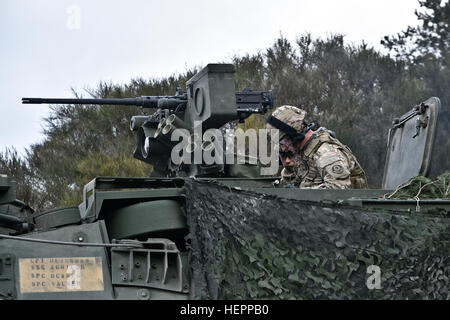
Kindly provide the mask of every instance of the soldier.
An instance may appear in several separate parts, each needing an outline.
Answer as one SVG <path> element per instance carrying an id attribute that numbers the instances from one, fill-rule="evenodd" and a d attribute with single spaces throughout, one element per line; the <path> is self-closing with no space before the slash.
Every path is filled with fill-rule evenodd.
<path id="1" fill-rule="evenodd" d="M 308 125 L 305 121 L 306 111 L 293 106 L 281 106 L 274 111 L 267 121 L 267 129 L 280 129 L 279 153 L 283 166 L 280 184 L 287 187 L 296 187 L 312 189 L 347 189 L 351 188 L 358 189 L 367 188 L 367 182 L 365 174 L 351 150 L 336 138 L 334 132 L 322 127 L 313 132 L 314 124 Z"/>

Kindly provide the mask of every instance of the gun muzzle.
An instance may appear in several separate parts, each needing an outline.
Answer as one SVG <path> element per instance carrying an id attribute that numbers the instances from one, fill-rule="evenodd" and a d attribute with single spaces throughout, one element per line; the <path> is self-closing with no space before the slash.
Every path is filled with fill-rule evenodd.
<path id="1" fill-rule="evenodd" d="M 133 131 L 137 131 L 142 125 L 142 124 L 150 118 L 149 116 L 133 116 L 130 121 L 130 130 Z"/>
<path id="2" fill-rule="evenodd" d="M 181 128 L 189 130 L 190 129 L 188 125 L 182 120 L 174 114 L 172 114 L 167 118 L 166 123 L 167 125 L 171 125 L 177 128 Z"/>

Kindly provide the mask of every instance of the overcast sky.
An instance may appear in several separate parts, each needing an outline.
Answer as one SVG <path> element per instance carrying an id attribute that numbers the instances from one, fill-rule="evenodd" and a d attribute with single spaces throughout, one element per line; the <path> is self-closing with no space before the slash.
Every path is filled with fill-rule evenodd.
<path id="1" fill-rule="evenodd" d="M 13 145 L 22 155 L 27 147 L 42 140 L 42 118 L 49 113 L 49 105 L 21 105 L 21 97 L 72 97 L 70 87 L 80 91 L 84 88 L 95 88 L 100 81 L 111 81 L 115 83 L 125 83 L 136 77 L 161 77 L 183 72 L 187 69 L 216 62 L 228 62 L 232 56 L 263 50 L 269 46 L 282 34 L 291 41 L 307 31 L 315 37 L 325 37 L 330 34 L 342 33 L 348 43 L 360 44 L 362 40 L 380 50 L 379 41 L 386 35 L 392 35 L 418 23 L 413 11 L 419 7 L 418 0 L 256 0 L 130 0 L 126 1 L 96 0 L 0 0 L 0 151 Z"/>

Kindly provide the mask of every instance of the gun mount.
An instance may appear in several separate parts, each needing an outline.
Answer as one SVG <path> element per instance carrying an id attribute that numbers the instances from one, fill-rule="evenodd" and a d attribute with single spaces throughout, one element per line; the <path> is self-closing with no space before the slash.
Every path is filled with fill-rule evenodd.
<path id="1" fill-rule="evenodd" d="M 272 91 L 256 91 L 246 88 L 239 92 L 235 92 L 234 68 L 233 64 L 209 64 L 186 82 L 187 90 L 185 91 L 178 87 L 175 96 L 146 96 L 134 98 L 110 99 L 77 99 L 55 98 L 22 98 L 22 104 L 80 104 L 140 106 L 147 115 L 133 116 L 130 122 L 130 129 L 136 132 L 137 141 L 134 153 L 135 158 L 153 165 L 154 169 L 152 176 L 196 175 L 215 174 L 224 171 L 224 166 L 214 166 L 202 164 L 174 165 L 171 161 L 171 152 L 179 140 L 172 140 L 175 129 L 182 129 L 181 138 L 189 141 L 181 151 L 192 155 L 198 149 L 202 149 L 202 139 L 204 130 L 220 127 L 230 121 L 236 120 L 242 122 L 253 113 L 265 114 L 268 108 L 273 108 L 273 98 Z"/>

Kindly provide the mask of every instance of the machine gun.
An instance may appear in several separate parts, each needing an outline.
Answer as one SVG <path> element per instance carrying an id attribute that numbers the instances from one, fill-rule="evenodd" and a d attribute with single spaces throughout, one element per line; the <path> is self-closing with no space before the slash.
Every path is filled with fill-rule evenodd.
<path id="1" fill-rule="evenodd" d="M 190 143 L 184 151 L 192 154 L 198 146 L 193 143 L 195 136 L 194 132 L 200 122 L 202 136 L 205 129 L 219 128 L 230 121 L 236 120 L 242 122 L 253 113 L 265 114 L 268 108 L 273 108 L 273 98 L 272 91 L 256 91 L 246 88 L 239 92 L 235 92 L 234 68 L 233 64 L 209 64 L 186 82 L 186 92 L 178 87 L 175 96 L 146 96 L 135 98 L 109 99 L 22 98 L 22 104 L 39 104 L 43 103 L 56 104 L 73 104 L 122 105 L 138 106 L 142 107 L 146 115 L 140 116 L 133 116 L 130 122 L 130 130 L 137 132 L 137 142 L 134 157 L 142 161 L 152 164 L 154 168 L 152 176 L 172 176 L 176 174 L 197 175 L 213 174 L 223 171 L 223 166 L 199 164 L 193 165 L 180 165 L 174 166 L 171 160 L 171 151 L 178 141 L 172 141 L 171 137 L 175 129 L 185 129 Z"/>

